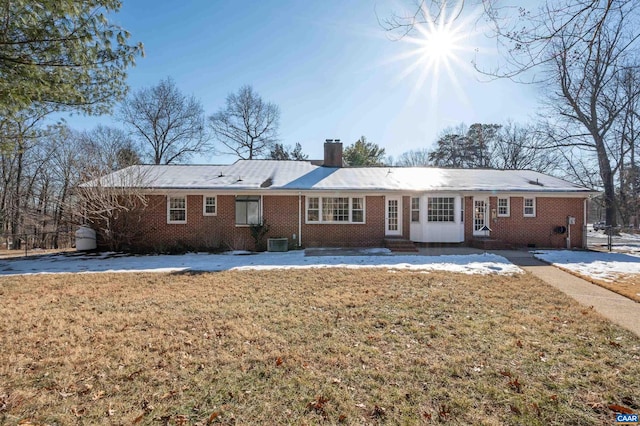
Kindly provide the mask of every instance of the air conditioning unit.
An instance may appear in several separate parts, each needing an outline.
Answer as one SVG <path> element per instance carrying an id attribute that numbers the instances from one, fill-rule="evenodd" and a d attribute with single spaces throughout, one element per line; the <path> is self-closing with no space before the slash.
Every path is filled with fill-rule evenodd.
<path id="1" fill-rule="evenodd" d="M 284 252 L 288 251 L 288 238 L 268 238 L 267 241 L 267 250 L 270 252 Z"/>

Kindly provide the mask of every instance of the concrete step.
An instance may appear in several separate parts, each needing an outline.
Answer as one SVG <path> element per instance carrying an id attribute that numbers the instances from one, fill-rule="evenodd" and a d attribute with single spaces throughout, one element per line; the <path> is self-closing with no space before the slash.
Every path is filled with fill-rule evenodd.
<path id="1" fill-rule="evenodd" d="M 486 250 L 509 250 L 514 248 L 511 245 L 501 240 L 490 238 L 474 238 L 471 245 L 475 248 Z"/>
<path id="2" fill-rule="evenodd" d="M 384 241 L 384 246 L 393 252 L 398 252 L 417 253 L 419 250 L 412 241 L 406 239 L 398 238 L 386 238 Z"/>

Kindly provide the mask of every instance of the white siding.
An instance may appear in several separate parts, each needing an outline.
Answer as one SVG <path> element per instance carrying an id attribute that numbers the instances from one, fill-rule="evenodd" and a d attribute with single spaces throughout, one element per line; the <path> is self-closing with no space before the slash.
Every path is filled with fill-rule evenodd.
<path id="1" fill-rule="evenodd" d="M 464 224 L 461 220 L 462 197 L 456 194 L 442 193 L 427 193 L 420 196 L 420 222 L 412 222 L 410 228 L 410 239 L 415 242 L 434 243 L 458 243 L 464 241 Z M 427 222 L 428 210 L 428 201 L 429 197 L 454 197 L 454 222 Z"/>

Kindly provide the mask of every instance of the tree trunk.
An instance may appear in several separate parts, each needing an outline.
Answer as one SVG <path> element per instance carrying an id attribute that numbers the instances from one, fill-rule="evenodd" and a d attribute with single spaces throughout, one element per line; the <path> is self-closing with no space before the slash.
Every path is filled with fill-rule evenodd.
<path id="1" fill-rule="evenodd" d="M 602 179 L 604 190 L 605 212 L 607 225 L 613 226 L 617 226 L 615 194 L 614 176 L 604 143 L 602 137 L 596 132 L 592 132 L 595 143 L 601 179 Z"/>

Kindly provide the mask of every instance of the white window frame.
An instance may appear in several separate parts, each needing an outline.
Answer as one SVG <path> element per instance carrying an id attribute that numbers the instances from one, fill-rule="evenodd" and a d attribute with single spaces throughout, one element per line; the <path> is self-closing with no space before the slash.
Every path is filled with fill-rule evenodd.
<path id="1" fill-rule="evenodd" d="M 216 216 L 217 214 L 217 195 L 206 194 L 204 195 L 203 196 L 203 216 Z M 207 199 L 209 198 L 213 198 L 214 200 L 214 205 L 213 203 L 214 211 L 212 212 L 207 212 Z"/>
<path id="2" fill-rule="evenodd" d="M 353 196 L 345 195 L 343 196 L 305 196 L 305 223 L 312 224 L 366 224 L 366 196 Z M 348 220 L 344 221 L 325 220 L 323 216 L 323 207 L 325 203 L 324 199 L 334 199 L 337 198 L 343 198 L 348 199 Z M 317 211 L 318 220 L 310 220 L 309 216 L 310 206 L 310 200 L 318 200 L 317 209 L 314 205 L 313 212 Z M 362 221 L 357 222 L 353 220 L 353 216 L 354 211 L 362 211 Z M 354 199 L 361 199 L 361 209 L 354 209 Z"/>
<path id="3" fill-rule="evenodd" d="M 351 221 L 351 199 L 347 195 L 342 197 L 323 197 L 321 201 L 321 214 L 320 221 L 327 223 L 347 223 Z M 338 216 L 344 219 L 326 219 L 325 216 L 334 217 Z"/>
<path id="4" fill-rule="evenodd" d="M 236 227 L 249 227 L 255 225 L 262 225 L 264 220 L 263 216 L 262 205 L 262 197 L 254 195 L 243 195 L 241 196 L 236 196 L 234 202 L 234 211 L 235 219 L 234 217 Z M 258 212 L 257 210 L 258 219 L 258 223 L 248 223 L 238 222 L 238 209 L 237 211 L 238 202 L 245 202 L 248 206 L 249 202 L 257 202 L 258 206 Z"/>
<path id="5" fill-rule="evenodd" d="M 427 223 L 455 223 L 455 215 L 456 211 L 455 207 L 456 203 L 455 201 L 455 197 L 445 196 L 437 196 L 433 197 L 427 197 Z M 430 204 L 435 201 L 435 208 L 441 207 L 440 208 L 444 207 L 443 200 L 450 200 L 451 204 L 450 205 L 451 209 L 442 209 L 439 211 L 433 212 L 434 207 Z M 445 216 L 443 212 L 447 212 L 451 211 L 447 218 L 450 218 L 450 220 L 442 220 L 441 218 Z M 446 207 L 449 207 L 448 201 L 447 203 Z M 435 218 L 432 216 L 435 215 Z"/>
<path id="6" fill-rule="evenodd" d="M 175 196 L 167 195 L 167 224 L 187 224 L 187 195 L 181 196 Z M 184 210 L 184 214 L 185 220 L 171 220 L 171 211 L 176 211 L 178 210 Z M 172 208 L 171 203 L 172 199 L 184 199 L 184 208 Z"/>
<path id="7" fill-rule="evenodd" d="M 411 197 L 410 202 L 410 211 L 411 223 L 420 223 L 420 203 L 421 205 L 420 197 Z M 415 220 L 414 217 L 414 213 L 416 213 L 417 218 Z M 414 201 L 416 201 L 417 206 L 414 206 Z"/>
<path id="8" fill-rule="evenodd" d="M 365 223 L 365 198 L 364 196 L 362 197 L 348 197 L 350 198 L 349 203 L 349 211 L 350 209 L 349 215 L 350 223 L 362 224 Z M 362 212 L 362 221 L 356 221 L 353 219 L 355 210 L 356 211 Z M 361 200 L 360 203 L 360 209 L 355 209 L 354 206 L 354 199 L 358 199 Z"/>
<path id="9" fill-rule="evenodd" d="M 498 197 L 497 200 L 497 216 L 500 217 L 510 217 L 510 197 Z M 500 203 L 501 200 L 506 200 L 506 206 L 501 206 Z M 506 209 L 506 213 L 501 213 L 501 207 L 507 208 Z"/>
<path id="10" fill-rule="evenodd" d="M 536 217 L 536 198 L 534 197 L 524 197 L 523 200 L 523 216 L 526 217 Z M 527 200 L 531 200 L 532 201 L 532 205 L 531 206 L 527 206 Z M 527 214 L 527 208 L 531 208 L 534 212 Z"/>
<path id="11" fill-rule="evenodd" d="M 321 223 L 321 197 L 306 197 L 305 220 L 308 223 Z M 313 220 L 309 219 L 309 214 L 310 210 L 316 212 L 317 220 Z M 315 204 L 313 209 L 310 209 L 310 201 L 312 200 L 317 200 L 317 203 L 313 203 Z"/>

